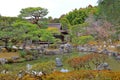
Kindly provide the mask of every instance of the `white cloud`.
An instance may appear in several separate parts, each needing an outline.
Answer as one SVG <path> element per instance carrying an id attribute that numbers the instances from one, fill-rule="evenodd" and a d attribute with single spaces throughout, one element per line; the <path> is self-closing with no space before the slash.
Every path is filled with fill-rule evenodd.
<path id="1" fill-rule="evenodd" d="M 90 4 L 94 6 L 95 5 L 97 5 L 97 0 L 0 0 L 0 14 L 4 16 L 16 16 L 20 13 L 19 12 L 22 8 L 31 7 L 36 7 L 40 6 L 38 7 L 43 7 L 48 9 L 49 13 L 47 16 L 58 17 L 60 17 L 60 15 L 65 14 L 70 11 L 76 8 L 85 7 L 89 5 Z"/>

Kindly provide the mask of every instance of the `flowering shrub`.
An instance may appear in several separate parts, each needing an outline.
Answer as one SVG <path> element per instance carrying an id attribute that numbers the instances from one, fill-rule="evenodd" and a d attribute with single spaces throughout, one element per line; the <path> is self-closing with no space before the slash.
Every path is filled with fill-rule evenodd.
<path id="1" fill-rule="evenodd" d="M 92 71 L 74 71 L 66 73 L 59 72 L 55 72 L 46 76 L 43 80 L 120 80 L 120 72 L 116 72 L 106 71 L 96 71 L 90 70 Z"/>
<path id="2" fill-rule="evenodd" d="M 17 76 L 9 74 L 0 74 L 0 80 L 120 80 L 120 72 L 114 72 L 105 70 L 101 71 L 93 70 L 86 70 L 78 71 L 80 70 L 76 71 L 73 71 L 65 73 L 59 72 L 55 72 L 48 74 L 40 76 L 29 74 L 25 74 L 22 78 L 18 78 Z"/>
<path id="3" fill-rule="evenodd" d="M 17 76 L 12 74 L 0 74 L 0 80 L 16 80 L 17 78 Z"/>
<path id="4" fill-rule="evenodd" d="M 86 68 L 86 64 L 88 68 L 89 67 L 90 69 L 89 61 L 93 61 L 93 63 L 97 63 L 101 61 L 99 60 L 105 61 L 105 57 L 107 56 L 103 55 L 102 55 L 94 53 L 95 54 L 88 54 L 84 56 L 80 57 L 76 57 L 68 60 L 68 64 L 73 68 L 76 70 L 77 69 L 84 68 L 82 67 Z"/>

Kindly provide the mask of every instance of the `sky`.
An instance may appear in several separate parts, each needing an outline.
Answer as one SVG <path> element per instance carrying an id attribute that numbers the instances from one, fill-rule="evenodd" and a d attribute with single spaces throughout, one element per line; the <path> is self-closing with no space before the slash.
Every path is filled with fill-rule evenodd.
<path id="1" fill-rule="evenodd" d="M 19 13 L 22 8 L 33 7 L 38 7 L 47 8 L 49 12 L 47 16 L 45 17 L 52 16 L 54 18 L 58 18 L 63 14 L 65 14 L 69 12 L 70 11 L 74 10 L 76 7 L 77 9 L 87 7 L 90 3 L 92 6 L 96 6 L 97 5 L 97 1 L 99 0 L 0 0 L 0 14 L 3 16 L 11 16 L 11 17 L 19 15 L 21 13 Z"/>

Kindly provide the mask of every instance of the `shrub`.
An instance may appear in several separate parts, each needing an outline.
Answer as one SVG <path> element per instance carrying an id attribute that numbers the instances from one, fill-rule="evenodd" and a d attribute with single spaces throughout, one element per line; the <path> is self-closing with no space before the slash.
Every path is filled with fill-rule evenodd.
<path id="1" fill-rule="evenodd" d="M 3 53 L 7 52 L 6 48 L 1 48 L 1 50 Z"/>
<path id="2" fill-rule="evenodd" d="M 31 55 L 26 55 L 24 58 L 28 61 L 29 61 L 33 60 L 33 56 Z"/>
<path id="3" fill-rule="evenodd" d="M 13 63 L 15 61 L 13 59 L 9 58 L 8 60 L 7 58 L 7 63 Z"/>
<path id="4" fill-rule="evenodd" d="M 40 63 L 38 63 L 33 65 L 32 70 L 41 71 L 48 73 L 49 73 L 54 70 L 55 66 L 55 63 L 51 61 L 48 62 Z"/>
<path id="5" fill-rule="evenodd" d="M 57 47 L 57 45 L 56 44 L 52 44 L 48 47 L 51 49 L 56 49 Z"/>
<path id="6" fill-rule="evenodd" d="M 20 56 L 24 58 L 27 54 L 26 53 L 24 50 L 20 50 L 19 52 Z"/>
<path id="7" fill-rule="evenodd" d="M 12 74 L 0 74 L 0 80 L 16 80 L 17 76 Z"/>
<path id="8" fill-rule="evenodd" d="M 18 62 L 23 62 L 27 60 L 25 58 L 21 58 L 16 61 Z"/>
<path id="9" fill-rule="evenodd" d="M 65 73 L 59 72 L 53 72 L 53 73 L 48 75 L 44 78 L 42 79 L 45 80 L 120 80 L 120 72 L 105 71 L 102 71 L 88 70 L 87 71 L 85 70 L 81 71 L 74 71 Z"/>
<path id="10" fill-rule="evenodd" d="M 117 51 L 120 51 L 120 45 L 117 45 L 116 47 Z"/>
<path id="11" fill-rule="evenodd" d="M 107 56 L 94 53 L 90 53 L 92 54 L 88 54 L 84 56 L 80 57 L 76 57 L 69 59 L 68 60 L 68 64 L 73 68 L 76 70 L 76 69 L 85 68 L 89 68 L 90 69 L 91 68 L 89 62 L 91 61 L 95 61 L 93 62 L 98 63 L 102 61 L 103 59 L 104 61 L 106 57 Z M 87 64 L 87 65 L 86 66 L 86 64 Z M 87 66 L 89 67 L 86 67 Z"/>

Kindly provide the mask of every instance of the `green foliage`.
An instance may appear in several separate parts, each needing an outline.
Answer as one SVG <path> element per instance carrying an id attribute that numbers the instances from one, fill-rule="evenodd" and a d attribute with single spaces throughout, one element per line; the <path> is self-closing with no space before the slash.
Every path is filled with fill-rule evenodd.
<path id="1" fill-rule="evenodd" d="M 86 26 L 89 24 L 85 23 L 82 23 L 84 24 L 75 25 L 70 27 L 70 36 L 72 40 L 73 43 L 77 44 L 79 42 L 79 38 L 78 40 L 79 36 L 85 35 L 86 30 Z"/>
<path id="2" fill-rule="evenodd" d="M 79 39 L 78 43 L 82 45 L 88 43 L 89 41 L 93 41 L 95 39 L 90 35 L 86 36 L 82 36 L 77 39 Z"/>
<path id="3" fill-rule="evenodd" d="M 34 32 L 37 32 L 39 30 L 37 26 L 37 25 L 30 23 L 26 21 L 19 21 L 15 23 L 11 26 L 14 26 L 15 28 L 15 30 L 17 34 L 16 33 L 16 38 L 21 40 L 30 39 L 31 39 L 31 40 L 35 38 L 36 40 L 37 38 L 35 37 L 39 37 L 37 36 L 35 36 Z M 36 35 L 37 35 L 37 34 L 36 33 Z M 19 36 L 19 37 L 18 38 L 18 36 Z"/>
<path id="4" fill-rule="evenodd" d="M 19 52 L 20 56 L 24 58 L 27 54 L 24 50 L 20 50 Z"/>
<path id="5" fill-rule="evenodd" d="M 42 18 L 48 14 L 48 10 L 44 8 L 40 7 L 27 7 L 29 8 L 25 8 L 20 11 L 21 15 L 20 13 L 19 17 L 26 18 L 30 18 L 30 21 L 34 24 L 36 24 L 39 28 L 43 28 L 47 25 L 44 25 L 48 22 L 46 21 L 44 21 L 46 20 Z"/>
<path id="6" fill-rule="evenodd" d="M 78 44 L 83 45 L 88 43 L 89 42 L 94 40 L 94 37 L 90 35 L 86 35 L 88 36 L 84 36 L 76 37 L 72 38 L 72 42 L 75 44 Z"/>
<path id="7" fill-rule="evenodd" d="M 61 18 L 60 22 L 62 26 L 63 31 L 64 30 L 69 29 L 70 25 L 70 24 L 67 18 Z"/>
<path id="8" fill-rule="evenodd" d="M 96 7 L 89 6 L 85 8 L 75 9 L 67 14 L 63 17 L 62 17 L 60 21 L 60 22 L 63 24 L 61 25 L 67 27 L 70 23 L 70 25 L 74 25 L 83 24 L 88 16 L 91 14 L 93 14 L 95 16 L 99 15 L 98 14 L 98 8 Z M 67 26 L 67 24 L 68 24 L 68 25 Z"/>
<path id="9" fill-rule="evenodd" d="M 20 18 L 14 17 L 10 17 L 0 16 L 0 27 L 3 27 L 10 26 L 17 20 L 22 20 Z"/>
<path id="10" fill-rule="evenodd" d="M 85 12 L 86 11 L 81 9 L 79 10 L 75 9 L 75 10 L 72 11 L 74 12 L 69 12 L 65 17 L 68 19 L 70 24 L 73 25 L 84 23 L 84 21 L 87 16 Z"/>
<path id="11" fill-rule="evenodd" d="M 48 28 L 48 24 L 47 19 L 44 18 L 40 20 L 39 19 L 38 23 L 41 27 L 41 29 L 47 29 Z"/>
<path id="12" fill-rule="evenodd" d="M 0 37 L 1 39 L 10 38 L 14 37 L 15 33 L 14 35 L 13 27 L 8 26 L 10 27 L 5 26 L 7 27 L 0 27 Z"/>
<path id="13" fill-rule="evenodd" d="M 40 39 L 41 41 L 45 41 L 52 42 L 52 44 L 55 40 L 55 38 L 51 32 L 47 30 L 43 29 L 41 29 L 40 31 L 41 35 L 40 33 Z"/>
<path id="14" fill-rule="evenodd" d="M 70 34 L 77 36 L 78 36 L 79 33 L 85 34 L 84 33 L 86 30 L 86 28 L 88 24 L 86 23 L 84 23 L 82 24 L 75 25 L 70 27 Z"/>
<path id="15" fill-rule="evenodd" d="M 99 4 L 99 6 L 100 14 L 103 19 L 107 19 L 109 21 L 114 24 L 119 24 L 120 22 L 120 13 L 119 15 L 120 9 L 118 8 L 120 8 L 119 4 L 120 6 L 120 0 L 101 0 L 103 1 L 99 0 L 98 0 Z"/>
<path id="16" fill-rule="evenodd" d="M 1 16 L 0 19 L 0 38 L 4 39 L 5 38 L 9 38 L 14 37 L 15 34 L 13 29 L 14 29 L 12 26 L 12 24 L 19 18 L 13 17 L 5 17 Z"/>
<path id="17" fill-rule="evenodd" d="M 16 37 L 16 32 L 13 26 L 12 25 L 15 21 L 20 20 L 21 20 L 21 19 L 14 17 L 5 17 L 1 16 L 0 19 L 0 39 L 5 43 L 5 47 L 8 51 L 8 43 L 10 42 L 11 43 L 15 43 L 13 42 L 11 41 L 15 39 L 14 38 Z"/>
<path id="18" fill-rule="evenodd" d="M 98 0 L 99 4 L 98 7 L 99 5 L 99 10 L 100 18 L 104 19 L 110 22 L 111 22 L 114 27 L 111 27 L 116 30 L 116 33 L 112 35 L 115 35 L 116 39 L 119 39 L 120 27 L 120 0 Z M 114 39 L 114 36 L 113 37 Z"/>
<path id="19" fill-rule="evenodd" d="M 48 73 L 52 72 L 53 71 L 55 67 L 55 63 L 53 61 L 49 61 L 47 62 L 34 64 L 32 68 L 32 70 L 41 71 Z"/>
<path id="20" fill-rule="evenodd" d="M 27 7 L 29 8 L 25 8 L 20 11 L 21 14 L 18 16 L 23 17 L 28 17 L 37 16 L 42 17 L 48 14 L 48 10 L 40 7 Z"/>
<path id="21" fill-rule="evenodd" d="M 62 17 L 61 18 L 60 22 L 61 22 L 63 29 L 67 29 L 69 31 L 70 37 L 70 41 L 76 44 L 80 41 L 79 40 L 78 37 L 84 35 L 88 35 L 87 32 L 87 27 L 89 26 L 88 23 L 85 22 L 90 15 L 93 15 L 93 19 L 94 18 L 98 17 L 98 7 L 92 7 L 90 4 L 88 7 L 84 8 L 76 9 L 70 12 Z"/>

